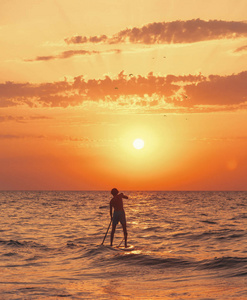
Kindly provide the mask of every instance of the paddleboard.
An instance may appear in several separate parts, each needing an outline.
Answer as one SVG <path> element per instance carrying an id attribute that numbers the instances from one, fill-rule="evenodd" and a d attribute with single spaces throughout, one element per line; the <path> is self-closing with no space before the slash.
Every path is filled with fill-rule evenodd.
<path id="1" fill-rule="evenodd" d="M 111 247 L 117 250 L 128 251 L 133 251 L 134 250 L 134 246 L 132 245 L 128 245 L 128 247 L 121 246 L 119 247 Z"/>

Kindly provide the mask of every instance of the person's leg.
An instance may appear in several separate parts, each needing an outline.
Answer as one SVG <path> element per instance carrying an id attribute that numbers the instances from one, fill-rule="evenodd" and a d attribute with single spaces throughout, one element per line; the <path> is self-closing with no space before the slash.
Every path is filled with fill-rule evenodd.
<path id="1" fill-rule="evenodd" d="M 127 228 L 126 223 L 123 223 L 122 225 L 124 234 L 125 244 L 125 248 L 127 248 Z"/>
<path id="2" fill-rule="evenodd" d="M 111 238 L 110 246 L 111 245 L 112 247 L 114 237 L 115 229 L 116 229 L 116 225 L 114 222 L 112 225 Z"/>

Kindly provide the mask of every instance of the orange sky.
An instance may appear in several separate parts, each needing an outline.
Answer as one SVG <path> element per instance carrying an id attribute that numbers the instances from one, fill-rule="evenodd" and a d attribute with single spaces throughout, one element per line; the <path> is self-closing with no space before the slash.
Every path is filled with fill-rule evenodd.
<path id="1" fill-rule="evenodd" d="M 78 0 L 21 0 L 0 0 L 0 38 L 1 42 L 0 63 L 0 190 L 110 190 L 113 186 L 123 190 L 247 190 L 246 178 L 247 170 L 247 26 L 246 17 L 247 5 L 245 0 L 187 0 L 123 0 L 92 1 Z M 134 138 L 143 138 L 146 147 L 138 151 L 132 147 Z"/>

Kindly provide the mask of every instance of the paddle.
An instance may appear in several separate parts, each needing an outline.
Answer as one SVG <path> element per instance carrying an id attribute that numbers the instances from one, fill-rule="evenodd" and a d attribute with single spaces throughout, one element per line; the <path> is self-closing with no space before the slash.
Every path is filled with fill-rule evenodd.
<path id="1" fill-rule="evenodd" d="M 118 246 L 118 248 L 119 248 L 124 240 L 125 237 L 124 237 Z"/>
<path id="2" fill-rule="evenodd" d="M 107 230 L 103 240 L 101 244 L 102 246 L 104 243 L 105 239 L 107 235 L 112 222 L 112 218 L 111 220 Z"/>

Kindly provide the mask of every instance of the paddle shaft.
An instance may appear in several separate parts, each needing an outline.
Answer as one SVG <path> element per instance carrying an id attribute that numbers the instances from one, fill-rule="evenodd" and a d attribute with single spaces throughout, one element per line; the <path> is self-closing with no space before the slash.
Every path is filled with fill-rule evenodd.
<path id="1" fill-rule="evenodd" d="M 101 244 L 102 246 L 104 243 L 105 239 L 107 235 L 112 222 L 112 218 L 111 220 L 107 230 L 103 240 Z"/>
<path id="2" fill-rule="evenodd" d="M 126 237 L 124 237 L 118 246 L 119 247 L 120 247 L 125 238 Z"/>

